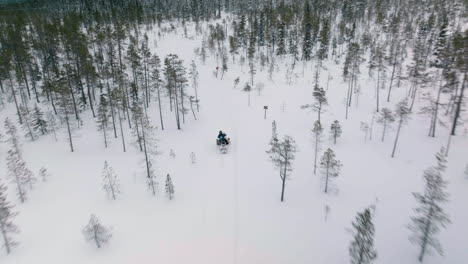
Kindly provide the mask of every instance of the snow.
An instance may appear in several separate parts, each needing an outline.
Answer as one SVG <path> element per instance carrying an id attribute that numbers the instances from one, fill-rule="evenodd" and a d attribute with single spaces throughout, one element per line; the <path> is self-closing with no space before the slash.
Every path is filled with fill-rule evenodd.
<path id="1" fill-rule="evenodd" d="M 348 247 L 352 238 L 349 229 L 356 213 L 371 205 L 375 205 L 376 246 L 378 253 L 377 263 L 391 263 L 410 264 L 417 263 L 418 248 L 408 241 L 409 231 L 406 227 L 416 203 L 411 193 L 423 190 L 422 170 L 435 163 L 434 155 L 447 141 L 448 130 L 440 127 L 436 138 L 427 137 L 427 122 L 415 114 L 403 128 L 395 159 L 390 157 L 395 131 L 390 129 L 385 142 L 380 142 L 381 127 L 375 122 L 372 141 L 365 141 L 359 122 L 370 122 L 374 104 L 374 80 L 368 78 L 366 69 L 360 76 L 362 91 L 358 107 L 353 103 L 348 121 L 344 119 L 345 107 L 343 103 L 347 86 L 341 76 L 342 66 L 329 61 L 321 75 L 321 84 L 325 86 L 328 72 L 332 75 L 327 93 L 329 104 L 323 116 L 325 132 L 321 153 L 328 147 L 332 148 L 343 165 L 341 175 L 332 181 L 337 191 L 323 194 L 323 182 L 319 173 L 313 174 L 313 143 L 311 131 L 317 113 L 299 109 L 301 105 L 312 103 L 313 68 L 308 64 L 303 79 L 301 62 L 296 69 L 299 78 L 288 86 L 285 81 L 287 59 L 278 62 L 272 81 L 268 80 L 267 66 L 262 72 L 259 65 L 254 81 L 266 84 L 262 94 L 251 91 L 251 106 L 247 107 L 247 94 L 241 90 L 245 82 L 250 80 L 247 64 L 242 68 L 231 64 L 222 81 L 212 75 L 215 65 L 214 58 L 210 57 L 204 66 L 192 51 L 200 45 L 200 38 L 188 39 L 183 37 L 182 30 L 176 34 L 167 34 L 158 40 L 158 46 L 153 48 L 161 58 L 172 52 L 184 59 L 186 67 L 195 58 L 200 74 L 199 97 L 202 105 L 197 122 L 188 114 L 182 131 L 177 131 L 174 117 L 164 111 L 165 131 L 157 130 L 160 153 L 155 160 L 160 193 L 154 198 L 146 189 L 142 160 L 144 155 L 129 145 L 125 154 L 119 139 L 113 139 L 106 150 L 89 111 L 83 114 L 84 126 L 73 133 L 76 152 L 70 154 L 63 128 L 57 143 L 51 134 L 33 142 L 23 138 L 24 159 L 36 174 L 43 165 L 51 175 L 46 183 L 38 183 L 25 204 L 19 204 L 13 191 L 13 185 L 9 183 L 10 197 L 20 214 L 15 219 L 22 232 L 15 237 L 20 244 L 11 255 L 0 254 L 0 263 L 11 264 L 50 263 L 175 263 L 240 263 L 244 264 L 265 263 L 345 263 L 349 262 Z M 468 258 L 468 212 L 466 208 L 468 182 L 463 173 L 467 160 L 468 141 L 462 135 L 452 138 L 448 169 L 444 177 L 449 181 L 450 202 L 445 206 L 453 223 L 439 234 L 446 256 L 429 256 L 424 262 L 430 264 L 463 264 Z M 280 202 L 281 180 L 265 152 L 271 133 L 272 120 L 277 120 L 279 135 L 292 135 L 299 148 L 290 179 L 287 183 L 284 203 Z M 81 232 L 93 212 L 103 225 L 112 227 L 113 236 L 108 244 L 97 250 L 92 243 L 86 243 Z M 115 202 L 107 198 L 100 182 L 105 160 L 114 169 L 120 180 L 122 193 Z M 225 131 L 232 140 L 227 155 L 220 154 L 214 141 L 219 130 Z M 336 146 L 328 137 L 329 127 L 336 118 L 342 125 L 343 133 Z M 171 175 L 175 188 L 175 199 L 170 201 L 165 197 L 164 186 L 167 173 Z M 394 88 L 392 102 L 386 103 L 382 92 L 381 104 L 392 108 L 405 94 L 405 88 Z M 2 142 L 0 153 L 0 176 L 4 179 L 6 150 Z M 154 126 L 159 124 L 157 105 L 153 102 L 149 112 Z M 15 120 L 12 104 L 0 113 L 1 122 L 8 116 Z M 126 142 L 131 140 L 130 130 L 125 126 Z M 190 152 L 195 152 L 197 163 L 191 164 Z M 151 44 L 158 34 L 154 31 L 149 35 Z M 241 81 L 234 90 L 234 80 L 239 76 Z M 331 209 L 325 222 L 325 205 Z M 175 150 L 175 158 L 168 157 L 170 149 Z M 265 120 L 263 105 L 269 105 Z"/>

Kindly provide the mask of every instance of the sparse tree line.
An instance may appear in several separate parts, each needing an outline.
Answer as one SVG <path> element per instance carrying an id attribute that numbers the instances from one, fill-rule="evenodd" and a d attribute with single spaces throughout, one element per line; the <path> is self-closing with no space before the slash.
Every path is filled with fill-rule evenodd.
<path id="1" fill-rule="evenodd" d="M 448 202 L 447 181 L 444 179 L 443 174 L 447 167 L 447 161 L 443 146 L 440 151 L 435 155 L 437 164 L 426 169 L 423 174 L 425 185 L 423 193 L 413 193 L 418 205 L 414 208 L 414 212 L 410 219 L 410 223 L 408 226 L 411 232 L 409 239 L 412 243 L 416 244 L 419 248 L 418 261 L 423 262 L 424 257 L 434 251 L 442 255 L 443 251 L 437 236 L 443 227 L 444 228 L 451 222 L 443 207 Z M 378 257 L 374 242 L 375 228 L 373 223 L 373 219 L 375 212 L 375 204 L 357 215 L 355 220 L 352 224 L 352 230 L 353 239 L 349 247 L 350 262 L 358 264 L 369 263 L 374 263 Z M 286 136 L 282 139 L 278 138 L 277 125 L 273 120 L 272 127 L 272 135 L 267 152 L 273 164 L 279 171 L 281 182 L 281 202 L 284 202 L 286 181 L 291 179 L 292 163 L 298 150 L 294 140 L 290 136 Z M 324 152 L 320 161 L 320 165 L 325 183 L 324 192 L 327 193 L 330 179 L 338 176 L 342 165 L 336 158 L 333 151 L 329 148 Z M 316 134 L 322 129 L 319 121 L 315 121 L 313 132 Z M 315 173 L 316 161 L 313 168 Z"/>

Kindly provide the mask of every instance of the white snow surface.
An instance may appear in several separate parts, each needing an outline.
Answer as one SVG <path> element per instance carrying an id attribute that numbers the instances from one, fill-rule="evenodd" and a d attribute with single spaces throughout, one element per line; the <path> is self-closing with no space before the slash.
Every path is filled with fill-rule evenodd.
<path id="1" fill-rule="evenodd" d="M 20 204 L 14 192 L 14 186 L 9 184 L 9 196 L 19 214 L 15 221 L 22 231 L 15 238 L 20 244 L 10 255 L 0 252 L 0 264 L 60 263 L 98 263 L 102 264 L 147 263 L 179 264 L 184 263 L 216 264 L 225 263 L 254 264 L 302 264 L 311 263 L 334 264 L 349 263 L 348 247 L 352 239 L 350 227 L 357 213 L 372 205 L 376 206 L 374 223 L 376 228 L 375 240 L 379 264 L 417 264 L 418 247 L 408 242 L 408 225 L 416 203 L 411 192 L 423 192 L 424 184 L 422 173 L 424 169 L 435 164 L 434 154 L 447 142 L 449 130 L 439 127 L 436 139 L 427 137 L 428 121 L 415 114 L 403 129 L 395 158 L 389 158 L 396 130 L 390 130 L 384 143 L 380 141 L 381 127 L 375 123 L 372 140 L 365 141 L 359 122 L 370 122 L 375 103 L 375 80 L 369 78 L 363 63 L 360 78 L 362 90 L 358 106 L 353 102 L 348 120 L 344 118 L 347 83 L 342 79 L 342 66 L 330 61 L 324 64 L 320 84 L 325 87 L 328 73 L 332 76 L 327 93 L 329 103 L 323 116 L 325 132 L 321 153 L 328 147 L 332 148 L 343 165 L 341 175 L 332 181 L 336 191 L 324 194 L 321 174 L 313 175 L 313 143 L 311 131 L 317 113 L 300 109 L 301 105 L 313 103 L 312 93 L 314 68 L 309 63 L 302 77 L 302 63 L 297 64 L 296 71 L 299 78 L 289 85 L 285 81 L 286 65 L 291 59 L 278 60 L 272 82 L 268 78 L 268 71 L 258 65 L 255 81 L 266 84 L 262 94 L 251 91 L 251 106 L 247 107 L 247 94 L 240 89 L 249 79 L 248 66 L 229 65 L 229 70 L 221 81 L 212 75 L 217 63 L 212 55 L 204 66 L 192 50 L 200 45 L 200 38 L 189 39 L 183 37 L 182 31 L 157 38 L 156 29 L 148 34 L 154 50 L 161 58 L 170 53 L 178 54 L 188 67 L 192 59 L 196 60 L 200 76 L 199 95 L 201 107 L 197 122 L 189 113 L 181 131 L 177 130 L 174 117 L 164 110 L 165 131 L 156 130 L 160 154 L 154 160 L 160 189 L 156 197 L 152 196 L 147 189 L 143 167 L 143 154 L 128 143 L 126 154 L 122 150 L 120 139 L 112 139 L 109 148 L 104 148 L 101 135 L 89 111 L 83 113 L 84 126 L 74 132 L 75 153 L 69 151 L 64 129 L 60 130 L 58 143 L 50 134 L 32 142 L 22 137 L 24 157 L 29 167 L 37 174 L 42 165 L 52 174 L 46 183 L 39 182 L 26 203 Z M 468 180 L 463 173 L 467 160 L 468 140 L 462 136 L 455 136 L 452 141 L 445 178 L 449 181 L 450 202 L 445 206 L 452 222 L 439 236 L 445 251 L 444 256 L 430 256 L 425 259 L 426 264 L 463 264 L 468 258 L 468 222 L 467 197 Z M 300 147 L 285 192 L 285 202 L 280 202 L 281 180 L 265 153 L 271 136 L 271 121 L 277 120 L 279 135 L 291 135 Z M 112 227 L 113 238 L 101 250 L 85 241 L 81 232 L 91 213 L 96 214 L 104 225 Z M 101 184 L 104 161 L 114 168 L 122 187 L 122 193 L 115 202 L 107 198 Z M 219 130 L 225 131 L 232 141 L 227 154 L 220 154 L 214 143 Z M 342 124 L 343 133 L 336 146 L 328 137 L 329 127 L 335 118 Z M 400 88 L 395 88 L 391 103 L 386 103 L 384 90 L 380 103 L 391 108 L 406 94 L 405 84 Z M 175 200 L 169 201 L 165 195 L 164 186 L 167 172 L 171 175 L 175 188 Z M 6 143 L 0 143 L 0 177 L 6 178 Z M 157 104 L 153 101 L 149 110 L 154 125 L 160 125 Z M 12 104 L 0 112 L 1 123 L 8 116 L 16 120 Z M 269 105 L 267 120 L 263 116 L 263 105 Z M 131 141 L 130 130 L 125 126 L 126 142 Z M 191 164 L 190 152 L 196 153 L 197 163 Z M 235 77 L 242 79 L 237 89 L 233 89 Z M 175 151 L 175 159 L 169 157 L 170 148 Z M 330 209 L 327 221 L 324 213 L 327 205 Z M 424 102 L 417 100 L 416 109 Z M 154 46 L 155 37 L 159 45 Z"/>

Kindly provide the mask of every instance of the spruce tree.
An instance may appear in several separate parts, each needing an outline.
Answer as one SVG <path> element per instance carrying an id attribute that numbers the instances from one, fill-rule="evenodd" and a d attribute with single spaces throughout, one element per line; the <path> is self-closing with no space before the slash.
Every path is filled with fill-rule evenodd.
<path id="1" fill-rule="evenodd" d="M 7 199 L 7 188 L 0 179 L 0 232 L 2 236 L 3 247 L 5 248 L 7 254 L 11 253 L 12 248 L 16 246 L 17 242 L 13 239 L 12 235 L 19 233 L 18 227 L 13 223 L 13 220 L 17 214 L 17 213 L 13 211 L 14 206 L 10 204 L 10 203 Z"/>
<path id="2" fill-rule="evenodd" d="M 374 238 L 375 230 L 374 225 L 372 221 L 372 214 L 370 209 L 366 208 L 363 212 L 358 214 L 355 220 L 352 224 L 353 228 L 353 236 L 354 238 L 349 248 L 350 259 L 352 264 L 369 264 L 375 261 L 377 257 L 377 253 L 374 247 Z"/>

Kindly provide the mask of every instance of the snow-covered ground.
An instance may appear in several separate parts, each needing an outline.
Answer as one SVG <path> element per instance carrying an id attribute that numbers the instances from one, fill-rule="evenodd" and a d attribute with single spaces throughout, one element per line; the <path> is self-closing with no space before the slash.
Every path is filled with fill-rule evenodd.
<path id="1" fill-rule="evenodd" d="M 267 67 L 262 72 L 258 65 L 255 81 L 265 83 L 261 96 L 256 90 L 251 92 L 251 107 L 247 106 L 247 94 L 240 89 L 250 79 L 247 66 L 231 65 L 223 80 L 213 77 L 214 58 L 209 58 L 204 66 L 192 51 L 200 45 L 200 39 L 188 40 L 180 32 L 162 37 L 154 49 L 161 58 L 170 53 L 178 54 L 188 67 L 192 59 L 196 60 L 200 74 L 199 96 L 201 107 L 197 122 L 188 114 L 182 131 L 177 130 L 174 118 L 165 112 L 166 131 L 156 130 L 160 152 L 155 162 L 159 184 L 159 193 L 155 198 L 147 191 L 141 153 L 131 146 L 125 154 L 118 139 L 113 139 L 109 148 L 104 150 L 101 136 L 89 111 L 83 114 L 84 126 L 74 133 L 76 152 L 70 154 L 63 130 L 58 143 L 51 134 L 33 142 L 23 139 L 24 157 L 29 167 L 36 172 L 44 165 L 52 175 L 46 183 L 39 183 L 25 204 L 18 203 L 11 184 L 9 199 L 16 202 L 16 222 L 22 232 L 15 237 L 21 244 L 9 255 L 0 254 L 0 263 L 11 264 L 52 263 L 161 263 L 168 264 L 193 263 L 208 264 L 231 263 L 254 264 L 317 263 L 340 264 L 349 262 L 348 247 L 352 237 L 349 230 L 356 214 L 368 206 L 375 205 L 376 248 L 378 252 L 377 263 L 417 264 L 418 248 L 409 242 L 409 219 L 416 204 L 411 192 L 423 191 L 422 171 L 435 163 L 434 154 L 447 143 L 448 130 L 439 127 L 437 138 L 427 138 L 427 122 L 415 114 L 402 131 L 396 157 L 390 158 L 395 131 L 390 130 L 384 143 L 380 141 L 381 126 L 375 123 L 372 141 L 365 141 L 360 122 L 370 122 L 374 106 L 374 80 L 369 79 L 364 68 L 359 81 L 363 91 L 357 107 L 354 101 L 348 121 L 344 119 L 345 109 L 344 102 L 347 86 L 342 77 L 342 66 L 327 61 L 321 75 L 321 85 L 326 86 L 328 72 L 332 78 L 327 93 L 329 103 L 323 116 L 325 135 L 321 153 L 328 147 L 332 148 L 343 165 L 341 175 L 333 181 L 336 191 L 324 195 L 322 177 L 313 173 L 314 150 L 311 129 L 317 113 L 299 109 L 301 105 L 313 103 L 312 90 L 313 70 L 309 64 L 302 78 L 302 64 L 295 67 L 299 78 L 288 86 L 285 80 L 287 59 L 278 62 L 272 81 L 268 80 Z M 462 136 L 453 137 L 446 178 L 449 182 L 450 201 L 446 208 L 453 224 L 439 234 L 446 255 L 426 257 L 425 264 L 463 264 L 468 258 L 468 212 L 466 208 L 468 182 L 463 173 L 467 160 L 468 140 Z M 271 123 L 277 121 L 279 135 L 291 135 L 299 147 L 290 180 L 286 183 L 285 202 L 280 202 L 281 180 L 265 152 L 271 136 Z M 91 213 L 96 214 L 104 225 L 112 227 L 113 236 L 109 244 L 99 250 L 85 241 L 81 232 Z M 119 177 L 123 192 L 116 201 L 109 200 L 102 189 L 101 176 L 104 161 L 114 168 Z M 226 131 L 232 142 L 227 155 L 221 155 L 215 145 L 218 130 Z M 344 133 L 335 146 L 327 137 L 332 120 L 340 120 Z M 172 176 L 175 188 L 175 199 L 170 201 L 165 197 L 164 182 L 167 173 Z M 392 101 L 388 103 L 382 98 L 383 105 L 392 108 L 405 95 L 406 89 L 395 89 Z M 0 177 L 5 178 L 5 144 L 0 149 Z M 157 105 L 153 102 L 149 113 L 155 126 L 159 123 Z M 0 112 L 1 122 L 9 115 L 15 119 L 12 104 Z M 197 163 L 191 164 L 190 152 L 195 152 Z M 268 116 L 264 119 L 263 105 L 269 105 Z M 127 127 L 125 133 L 127 141 L 132 137 Z M 241 80 L 237 88 L 233 89 L 237 76 Z M 172 148 L 176 158 L 168 156 Z M 149 34 L 151 44 L 155 35 Z"/>

